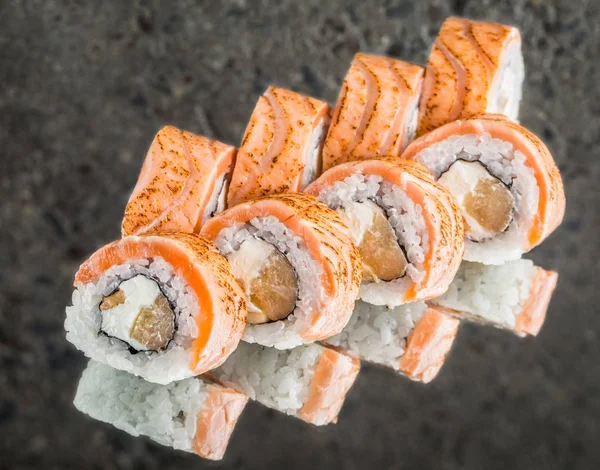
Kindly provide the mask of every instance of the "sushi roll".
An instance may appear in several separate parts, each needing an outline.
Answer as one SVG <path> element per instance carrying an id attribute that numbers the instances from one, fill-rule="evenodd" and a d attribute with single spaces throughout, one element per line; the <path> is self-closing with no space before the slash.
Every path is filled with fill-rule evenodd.
<path id="1" fill-rule="evenodd" d="M 137 235 L 150 232 L 170 230 L 190 233 L 197 232 L 202 224 L 215 213 L 224 209 L 229 177 L 233 166 L 236 151 L 234 147 L 167 125 L 157 133 L 149 149 L 136 185 L 127 204 L 122 224 L 122 236 Z"/>
<path id="2" fill-rule="evenodd" d="M 339 215 L 311 196 L 303 194 L 282 194 L 255 199 L 230 208 L 208 221 L 202 229 L 202 235 L 213 241 L 222 255 L 228 259 L 235 276 L 245 291 L 248 307 L 248 323 L 242 339 L 248 342 L 285 349 L 326 338 L 340 332 L 350 318 L 361 280 L 361 266 L 360 255 Z"/>
<path id="3" fill-rule="evenodd" d="M 330 108 L 328 104 L 319 100 L 284 89 L 270 86 L 259 99 L 247 127 L 238 154 L 227 199 L 228 207 L 257 197 L 288 192 L 299 192 L 320 174 L 322 142 L 329 123 Z"/>
<path id="4" fill-rule="evenodd" d="M 222 366 L 209 373 L 210 377 L 219 383 L 244 393 L 265 406 L 298 418 L 315 425 L 325 425 L 336 421 L 347 394 L 357 377 L 360 367 L 360 361 L 317 344 L 303 345 L 291 350 L 279 350 L 254 344 L 241 343 L 239 347 Z"/>
<path id="5" fill-rule="evenodd" d="M 134 436 L 144 435 L 161 444 L 179 450 L 194 453 L 206 459 L 219 460 L 223 457 L 231 435 L 248 399 L 244 394 L 211 382 L 204 378 L 191 378 L 165 385 L 160 385 L 148 382 L 141 378 L 94 361 L 90 361 L 79 382 L 74 402 L 75 408 L 97 420 L 108 423 Z"/>
<path id="6" fill-rule="evenodd" d="M 363 280 L 359 297 L 368 303 L 393 307 L 402 304 L 436 297 L 445 292 L 459 266 L 463 254 L 464 238 L 462 216 L 450 192 L 434 181 L 430 173 L 419 164 L 394 157 L 383 157 L 375 159 L 344 163 L 330 169 L 307 188 L 306 192 L 316 196 L 330 207 L 338 211 L 348 226 L 361 254 L 363 263 Z"/>
<path id="7" fill-rule="evenodd" d="M 424 75 L 423 67 L 386 57 L 358 53 L 354 57 L 350 68 L 345 78 L 333 113 L 332 120 L 325 142 L 323 152 L 323 171 L 342 163 L 387 155 L 398 156 L 410 141 L 414 139 L 417 125 L 418 107 Z"/>
<path id="8" fill-rule="evenodd" d="M 447 188 L 456 198 L 465 220 L 465 260 L 489 264 L 497 264 L 516 259 L 539 244 L 561 223 L 565 208 L 565 196 L 560 173 L 548 149 L 538 137 L 523 127 L 500 115 L 484 114 L 460 121 L 449 123 L 414 141 L 403 154 L 403 158 L 413 159 L 425 165 L 434 175 L 437 181 Z"/>
<path id="9" fill-rule="evenodd" d="M 221 364 L 236 347 L 242 335 L 247 314 L 245 296 L 235 279 L 230 266 L 210 242 L 198 235 L 172 232 L 159 232 L 155 234 L 126 237 L 102 247 L 83 263 L 76 274 L 71 306 L 67 308 L 65 326 L 68 340 L 92 359 L 140 376 L 149 381 L 164 384 L 201 374 Z"/>
<path id="10" fill-rule="evenodd" d="M 420 301 L 392 308 L 372 305 L 361 301 L 357 301 L 351 320 L 341 333 L 324 341 L 323 343 L 356 358 L 396 370 L 412 380 L 427 383 L 434 379 L 441 368 L 457 334 L 459 320 L 444 314 Z"/>
<path id="11" fill-rule="evenodd" d="M 419 136 L 454 120 L 467 118 L 480 113 L 499 113 L 507 116 L 512 120 L 517 120 L 524 76 L 524 65 L 521 50 L 521 38 L 517 28 L 494 23 L 451 17 L 444 22 L 433 46 L 428 60 L 420 105 L 418 131 Z"/>
<path id="12" fill-rule="evenodd" d="M 484 265 L 479 263 L 463 262 L 453 282 L 447 292 L 440 297 L 430 300 L 429 304 L 434 308 L 457 317 L 509 330 L 520 336 L 530 335 L 534 336 L 538 334 L 543 324 L 550 301 L 558 279 L 558 274 L 534 265 L 532 261 L 525 259 L 520 259 L 500 265 Z"/>

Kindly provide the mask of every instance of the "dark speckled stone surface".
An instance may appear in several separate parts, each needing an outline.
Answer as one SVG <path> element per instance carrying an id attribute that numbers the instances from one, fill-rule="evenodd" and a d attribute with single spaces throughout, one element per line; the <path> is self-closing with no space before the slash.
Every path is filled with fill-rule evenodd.
<path id="1" fill-rule="evenodd" d="M 425 1 L 177 1 L 1 1 L 0 10 L 0 469 L 185 469 L 196 468 L 297 469 L 594 469 L 600 467 L 600 344 L 599 340 L 600 196 L 600 60 L 599 0 Z M 64 306 L 69 302 L 72 277 L 80 261 L 95 248 L 119 235 L 119 220 L 150 140 L 161 125 L 168 123 L 237 144 L 257 97 L 270 82 L 333 101 L 352 56 L 359 49 L 423 63 L 442 20 L 453 13 L 517 24 L 523 32 L 527 75 L 521 121 L 546 140 L 564 175 L 568 204 L 564 225 L 530 256 L 545 267 L 558 269 L 561 275 L 545 327 L 537 339 L 520 339 L 498 330 L 464 324 L 449 360 L 438 379 L 430 386 L 415 384 L 379 369 L 365 367 L 336 425 L 317 429 L 254 404 L 249 406 L 237 427 L 224 462 L 216 464 L 135 438 L 79 414 L 70 403 L 86 359 L 65 341 L 63 329 Z"/>

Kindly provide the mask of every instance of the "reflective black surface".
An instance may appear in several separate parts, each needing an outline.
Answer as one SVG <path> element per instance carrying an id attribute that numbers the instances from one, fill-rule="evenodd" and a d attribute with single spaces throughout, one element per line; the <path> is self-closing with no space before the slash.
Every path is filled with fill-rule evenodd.
<path id="1" fill-rule="evenodd" d="M 600 1 L 514 0 L 508 2 L 438 1 L 193 1 L 80 2 L 3 0 L 0 7 L 0 468 L 45 469 L 245 468 L 310 469 L 398 468 L 407 469 L 556 469 L 597 468 L 600 461 L 600 367 L 599 316 L 600 220 L 600 64 Z M 560 278 L 545 326 L 537 339 L 521 339 L 502 331 L 470 325 L 462 326 L 453 352 L 437 380 L 429 386 L 418 385 L 379 369 L 365 367 L 336 425 L 321 430 L 255 405 L 249 405 L 236 430 L 225 460 L 218 465 L 133 437 L 79 414 L 70 403 L 86 359 L 63 339 L 64 306 L 70 301 L 72 275 L 85 256 L 99 246 L 119 236 L 119 221 L 150 141 L 160 126 L 167 123 L 238 144 L 256 99 L 270 82 L 334 102 L 352 56 L 358 49 L 423 63 L 441 22 L 452 13 L 513 23 L 522 29 L 527 72 L 521 122 L 543 138 L 553 152 L 565 180 L 568 209 L 564 224 L 530 256 L 545 268 L 559 269 Z"/>

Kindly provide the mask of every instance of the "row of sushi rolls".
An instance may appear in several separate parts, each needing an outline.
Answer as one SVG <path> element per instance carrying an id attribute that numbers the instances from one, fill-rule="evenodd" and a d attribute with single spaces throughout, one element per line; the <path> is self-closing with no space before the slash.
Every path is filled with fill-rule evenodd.
<path id="1" fill-rule="evenodd" d="M 66 339 L 91 359 L 80 380 L 74 402 L 78 410 L 136 436 L 145 435 L 162 444 L 215 460 L 223 457 L 232 432 L 248 399 L 318 426 L 335 422 L 363 361 L 383 366 L 412 380 L 427 383 L 436 377 L 451 347 L 461 320 L 502 328 L 522 337 L 539 333 L 558 277 L 521 256 L 542 242 L 562 221 L 566 202 L 560 173 L 545 143 L 517 122 L 524 71 L 520 34 L 515 27 L 451 17 L 443 23 L 425 67 L 386 57 L 357 53 L 353 59 L 334 108 L 318 99 L 271 85 L 257 101 L 239 148 L 170 126 L 162 128 L 153 139 L 123 217 L 121 239 L 102 247 L 83 262 L 75 276 L 71 306 L 66 307 Z"/>

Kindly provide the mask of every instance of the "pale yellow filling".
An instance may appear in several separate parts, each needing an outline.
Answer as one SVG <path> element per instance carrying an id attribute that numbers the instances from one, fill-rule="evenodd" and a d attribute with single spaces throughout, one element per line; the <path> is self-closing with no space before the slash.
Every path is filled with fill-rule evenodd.
<path id="1" fill-rule="evenodd" d="M 246 293 L 248 301 L 248 314 L 247 323 L 258 324 L 284 319 L 294 310 L 298 295 L 298 282 L 294 268 L 283 254 L 272 245 L 262 240 L 253 237 L 244 241 L 238 250 L 227 257 L 233 269 L 235 277 Z"/>
<path id="2" fill-rule="evenodd" d="M 503 182 L 491 175 L 483 165 L 478 162 L 470 162 L 458 160 L 440 177 L 439 182 L 451 191 L 461 208 L 465 222 L 467 238 L 477 241 L 488 239 L 506 230 L 512 221 L 515 202 L 514 198 L 508 187 Z"/>
<path id="3" fill-rule="evenodd" d="M 160 290 L 156 282 L 143 276 L 139 275 L 131 279 L 124 281 L 114 293 L 104 298 L 100 305 L 100 309 L 102 313 L 102 329 L 106 334 L 113 336 L 126 342 L 136 350 L 159 350 L 165 348 L 174 335 L 174 314 L 167 299 Z"/>
<path id="4" fill-rule="evenodd" d="M 371 201 L 350 203 L 340 210 L 342 217 L 350 229 L 354 240 L 358 247 L 363 261 L 363 281 L 390 281 L 404 276 L 408 263 L 405 255 L 398 242 L 397 237 L 384 211 L 376 204 Z"/>

